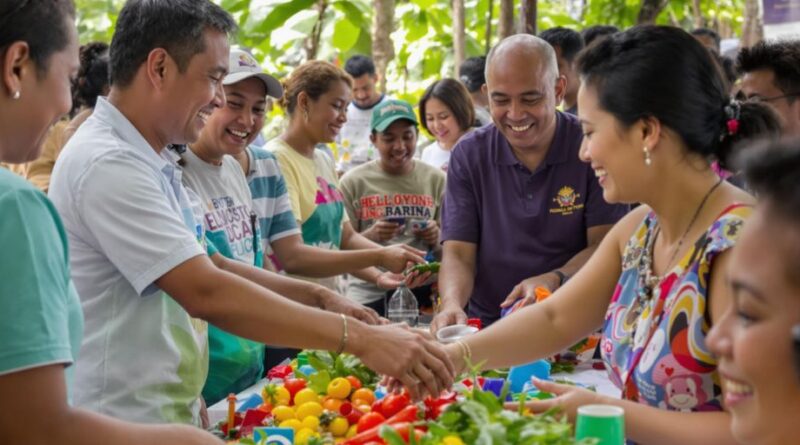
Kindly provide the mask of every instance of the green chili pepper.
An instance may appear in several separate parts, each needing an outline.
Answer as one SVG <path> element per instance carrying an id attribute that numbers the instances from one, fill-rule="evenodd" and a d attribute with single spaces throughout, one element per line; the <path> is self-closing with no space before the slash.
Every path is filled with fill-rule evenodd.
<path id="1" fill-rule="evenodd" d="M 440 262 L 430 262 L 428 263 L 418 264 L 408 269 L 405 273 L 406 275 L 410 274 L 414 272 L 418 272 L 420 274 L 427 273 L 425 272 L 430 272 L 434 274 L 439 272 L 440 266 Z"/>

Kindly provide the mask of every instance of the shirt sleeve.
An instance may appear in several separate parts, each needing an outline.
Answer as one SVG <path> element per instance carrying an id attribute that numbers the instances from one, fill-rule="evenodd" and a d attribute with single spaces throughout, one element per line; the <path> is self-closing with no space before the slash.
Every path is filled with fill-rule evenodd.
<path id="1" fill-rule="evenodd" d="M 43 194 L 31 188 L 6 192 L 0 196 L 0 243 L 3 247 L 3 257 L 0 261 L 0 308 L 0 375 L 46 365 L 72 362 L 69 327 L 69 311 L 70 285 L 65 236 L 57 220 L 57 213 Z"/>
<path id="2" fill-rule="evenodd" d="M 296 221 L 302 221 L 299 190 L 299 185 L 297 175 L 298 173 L 289 160 L 281 152 L 274 152 L 279 164 L 281 172 L 284 178 L 287 191 L 288 200 L 293 214 Z"/>
<path id="3" fill-rule="evenodd" d="M 463 241 L 478 244 L 480 240 L 480 221 L 478 203 L 471 175 L 470 165 L 464 154 L 465 150 L 454 149 L 448 170 L 444 198 L 442 208 L 442 228 L 441 241 Z"/>
<path id="4" fill-rule="evenodd" d="M 281 239 L 288 236 L 301 233 L 300 229 L 295 218 L 286 183 L 282 174 L 275 175 L 275 213 L 272 218 L 267 239 L 271 242 Z"/>
<path id="5" fill-rule="evenodd" d="M 602 225 L 614 224 L 627 214 L 630 208 L 627 204 L 608 204 L 603 197 L 603 192 L 596 177 L 591 172 L 588 176 L 589 185 L 587 188 L 588 192 L 588 196 L 586 200 L 586 209 L 584 215 L 587 228 Z"/>
<path id="6" fill-rule="evenodd" d="M 146 165 L 123 152 L 106 156 L 93 164 L 87 171 L 76 192 L 78 199 L 76 206 L 83 223 L 99 248 L 130 283 L 139 294 L 143 294 L 155 281 L 172 269 L 191 258 L 206 253 L 196 238 L 186 226 L 182 217 L 172 206 L 166 193 L 172 192 L 163 190 Z"/>

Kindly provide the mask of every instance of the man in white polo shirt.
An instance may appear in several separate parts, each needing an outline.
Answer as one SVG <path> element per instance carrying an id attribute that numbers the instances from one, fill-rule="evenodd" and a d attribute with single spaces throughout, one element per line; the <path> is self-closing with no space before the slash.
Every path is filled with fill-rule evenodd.
<path id="1" fill-rule="evenodd" d="M 75 404 L 130 421 L 199 423 L 200 395 L 208 366 L 206 328 L 199 318 L 242 337 L 276 345 L 346 351 L 359 355 L 368 366 L 404 380 L 414 393 L 435 392 L 451 382 L 453 368 L 439 346 L 401 328 L 371 326 L 352 318 L 303 306 L 254 283 L 267 284 L 266 272 L 237 262 L 218 262 L 220 255 L 207 256 L 187 191 L 181 184 L 181 172 L 166 145 L 194 142 L 210 113 L 225 103 L 222 79 L 228 70 L 228 35 L 236 27 L 230 15 L 208 0 L 129 0 L 120 13 L 110 51 L 112 88 L 107 101 L 100 98 L 94 112 L 67 145 L 55 169 L 50 190 L 51 197 L 63 220 L 70 244 L 70 261 L 85 316 L 85 330 L 81 356 L 76 365 Z M 312 295 L 292 295 L 293 300 L 310 305 L 322 303 Z"/>

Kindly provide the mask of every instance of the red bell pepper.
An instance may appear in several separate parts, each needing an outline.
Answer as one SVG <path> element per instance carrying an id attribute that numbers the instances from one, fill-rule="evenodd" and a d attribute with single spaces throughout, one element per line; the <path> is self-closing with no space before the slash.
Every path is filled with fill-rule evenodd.
<path id="1" fill-rule="evenodd" d="M 280 365 L 272 368 L 267 374 L 268 379 L 285 379 L 294 372 L 291 366 L 287 365 Z"/>
<path id="2" fill-rule="evenodd" d="M 413 433 L 418 442 L 424 434 L 425 429 L 422 427 L 415 427 L 412 422 L 401 422 L 392 424 L 387 422 L 374 428 L 359 434 L 343 442 L 343 445 L 365 445 L 372 442 L 378 441 L 383 442 L 383 440 L 379 435 L 381 426 L 388 425 L 397 432 L 407 444 L 411 435 Z"/>
<path id="3" fill-rule="evenodd" d="M 412 423 L 418 420 L 418 407 L 415 405 L 409 405 L 394 416 L 388 419 L 383 423 L 361 433 L 360 433 L 344 442 L 347 445 L 362 445 L 379 437 L 378 433 L 382 425 L 390 425 L 392 426 Z"/>
<path id="4" fill-rule="evenodd" d="M 434 420 L 438 418 L 447 406 L 455 402 L 458 395 L 454 392 L 446 392 L 436 399 L 429 397 L 424 400 L 425 409 L 425 420 Z"/>

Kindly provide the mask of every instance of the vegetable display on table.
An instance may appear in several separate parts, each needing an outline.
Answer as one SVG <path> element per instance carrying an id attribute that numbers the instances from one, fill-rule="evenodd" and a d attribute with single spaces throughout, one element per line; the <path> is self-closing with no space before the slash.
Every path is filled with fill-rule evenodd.
<path id="1" fill-rule="evenodd" d="M 233 443 L 256 445 L 291 442 L 263 438 L 255 440 L 262 428 L 278 428 L 290 435 L 295 445 L 343 444 L 348 445 L 399 445 L 404 444 L 441 445 L 506 444 L 586 445 L 596 443 L 591 440 L 576 441 L 573 437 L 572 426 L 555 412 L 533 415 L 523 410 L 511 411 L 503 409 L 503 402 L 509 399 L 509 388 L 504 371 L 487 372 L 485 377 L 475 375 L 456 384 L 455 389 L 414 405 L 407 393 L 386 394 L 377 386 L 379 378 L 356 358 L 346 354 L 338 355 L 325 352 L 306 351 L 300 361 L 270 371 L 271 381 L 263 389 L 260 403 L 218 424 L 217 433 Z"/>

